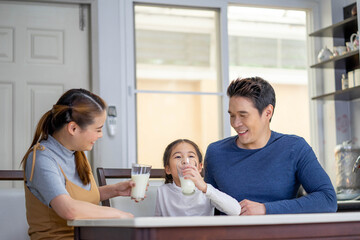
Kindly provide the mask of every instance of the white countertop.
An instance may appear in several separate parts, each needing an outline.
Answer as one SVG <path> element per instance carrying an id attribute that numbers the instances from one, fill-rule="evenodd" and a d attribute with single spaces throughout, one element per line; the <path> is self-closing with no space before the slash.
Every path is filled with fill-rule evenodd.
<path id="1" fill-rule="evenodd" d="M 204 226 L 229 226 L 252 225 L 264 225 L 287 224 L 310 223 L 346 222 L 360 221 L 360 212 L 345 212 L 343 213 L 332 213 L 310 214 L 291 214 L 273 215 L 251 216 L 216 216 L 194 217 L 139 217 L 132 219 L 83 219 L 68 221 L 68 226 L 87 226 L 130 227 L 181 227 Z"/>

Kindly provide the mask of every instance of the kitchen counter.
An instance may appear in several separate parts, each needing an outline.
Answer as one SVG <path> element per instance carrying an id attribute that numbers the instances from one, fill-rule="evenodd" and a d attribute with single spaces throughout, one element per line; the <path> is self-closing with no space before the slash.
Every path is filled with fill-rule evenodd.
<path id="1" fill-rule="evenodd" d="M 168 239 L 170 236 L 172 240 L 180 238 L 185 239 L 237 239 L 241 238 L 262 239 L 278 239 L 315 238 L 323 239 L 334 237 L 338 239 L 345 238 L 348 236 L 356 236 L 360 238 L 360 214 L 355 212 L 348 212 L 344 213 L 301 214 L 268 215 L 262 216 L 220 216 L 198 217 L 142 217 L 131 219 L 87 219 L 68 221 L 68 225 L 75 227 L 75 239 L 94 239 L 98 238 L 107 239 L 115 239 L 120 236 L 123 239 Z"/>

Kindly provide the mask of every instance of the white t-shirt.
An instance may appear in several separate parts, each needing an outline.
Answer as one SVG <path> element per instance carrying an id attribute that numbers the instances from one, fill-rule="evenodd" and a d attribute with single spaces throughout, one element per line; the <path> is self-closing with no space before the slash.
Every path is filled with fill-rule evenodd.
<path id="1" fill-rule="evenodd" d="M 155 212 L 155 216 L 162 216 L 166 217 L 175 216 L 210 216 L 214 215 L 214 209 L 215 207 L 222 212 L 226 213 L 228 215 L 239 215 L 241 211 L 241 207 L 237 200 L 226 194 L 216 189 L 211 185 L 207 183 L 207 192 L 205 193 L 197 189 L 194 194 L 188 196 L 183 194 L 180 187 L 179 187 L 174 183 L 169 183 L 158 187 L 156 207 Z"/>

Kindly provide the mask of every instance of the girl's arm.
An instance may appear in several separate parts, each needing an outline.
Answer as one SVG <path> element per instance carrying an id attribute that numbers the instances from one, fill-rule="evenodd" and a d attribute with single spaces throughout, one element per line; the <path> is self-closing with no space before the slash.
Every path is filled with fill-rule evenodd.
<path id="1" fill-rule="evenodd" d="M 100 201 L 103 201 L 114 197 L 121 196 L 130 196 L 131 192 L 131 188 L 135 186 L 135 182 L 134 182 L 130 180 L 128 181 L 121 182 L 114 184 L 102 186 L 98 188 L 100 193 Z"/>
<path id="2" fill-rule="evenodd" d="M 200 174 L 199 170 L 194 166 L 190 166 L 184 170 L 183 173 L 185 175 L 185 179 L 191 179 L 194 183 L 196 187 L 204 193 L 210 199 L 212 204 L 219 210 L 229 215 L 240 215 L 241 211 L 241 207 L 238 201 L 232 197 L 220 191 L 215 188 L 210 184 L 206 184 Z"/>
<path id="3" fill-rule="evenodd" d="M 207 184 L 207 192 L 205 193 L 207 197 L 211 200 L 211 202 L 219 211 L 223 212 L 228 215 L 233 215 L 235 216 L 240 215 L 241 211 L 241 207 L 238 201 L 232 197 L 222 192 L 215 188 L 210 184 Z"/>
<path id="4" fill-rule="evenodd" d="M 114 208 L 100 206 L 87 202 L 76 200 L 67 195 L 68 194 L 63 194 L 54 198 L 50 203 L 51 206 L 58 215 L 62 218 L 66 220 L 83 219 L 106 218 L 133 218 L 133 215 L 130 213 L 124 212 Z"/>

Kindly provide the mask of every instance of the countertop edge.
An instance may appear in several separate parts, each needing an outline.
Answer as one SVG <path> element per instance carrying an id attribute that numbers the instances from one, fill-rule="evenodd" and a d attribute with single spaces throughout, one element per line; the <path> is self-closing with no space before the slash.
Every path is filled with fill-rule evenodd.
<path id="1" fill-rule="evenodd" d="M 330 223 L 328 222 L 356 222 L 360 221 L 360 214 L 357 212 L 346 212 L 342 213 L 330 213 L 308 214 L 285 214 L 273 215 L 251 216 L 207 216 L 185 217 L 137 217 L 133 219 L 80 219 L 68 221 L 68 226 L 109 227 L 167 227 L 181 227 L 204 226 L 231 226 L 254 225 L 299 224 Z"/>

